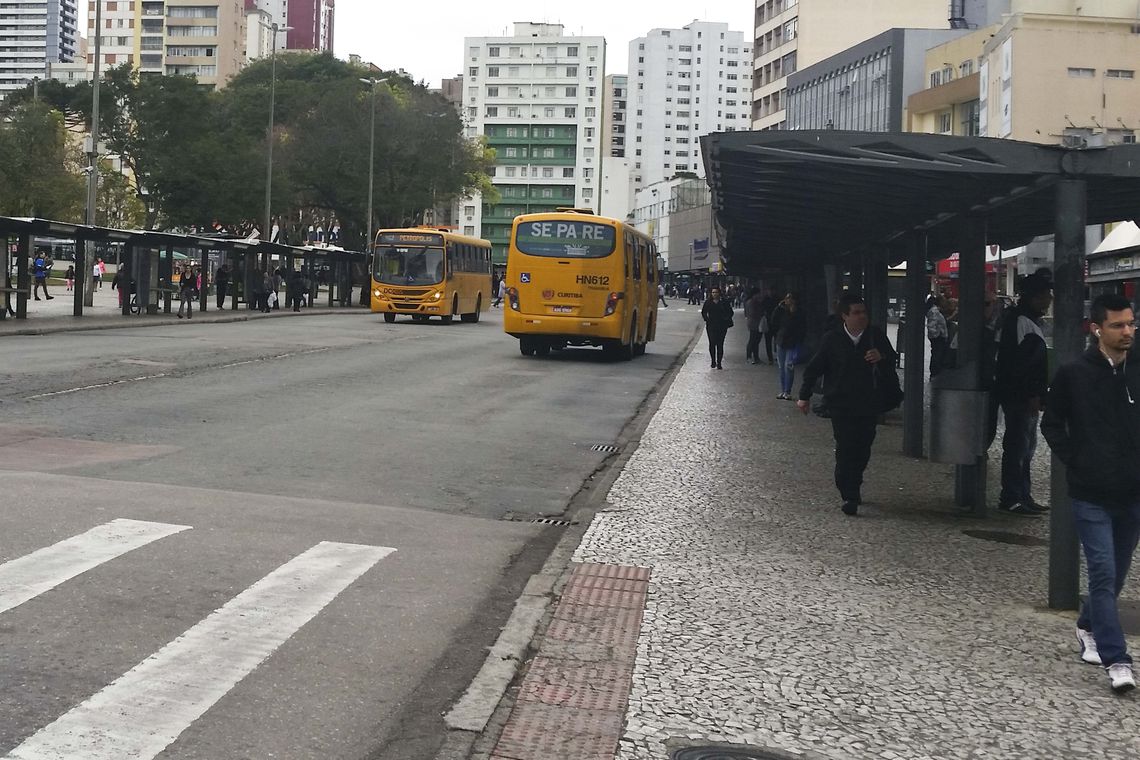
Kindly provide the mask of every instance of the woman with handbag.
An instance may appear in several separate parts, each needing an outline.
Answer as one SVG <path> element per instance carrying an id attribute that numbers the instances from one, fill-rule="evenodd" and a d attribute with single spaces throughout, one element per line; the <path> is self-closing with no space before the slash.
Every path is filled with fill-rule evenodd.
<path id="1" fill-rule="evenodd" d="M 701 311 L 702 317 L 705 321 L 711 359 L 711 369 L 723 369 L 722 364 L 725 337 L 728 329 L 733 326 L 733 310 L 728 301 L 722 298 L 721 291 L 716 287 L 711 287 L 708 300 L 704 304 Z"/>
<path id="2" fill-rule="evenodd" d="M 797 406 L 805 415 L 809 410 L 811 397 L 818 379 L 824 377 L 823 394 L 831 419 L 835 441 L 835 483 L 842 500 L 842 512 L 854 517 L 861 502 L 861 488 L 880 416 L 901 404 L 902 394 L 895 368 L 896 353 L 887 336 L 880 328 L 870 325 L 866 305 L 860 295 L 847 291 L 840 299 L 843 326 L 825 334 L 818 350 L 805 369 Z"/>
<path id="3" fill-rule="evenodd" d="M 792 400 L 796 365 L 799 361 L 802 345 L 806 337 L 806 318 L 803 311 L 798 308 L 798 297 L 793 293 L 788 293 L 774 312 L 771 327 L 776 332 L 777 352 L 777 359 L 779 367 L 780 392 L 776 398 L 786 400 Z"/>

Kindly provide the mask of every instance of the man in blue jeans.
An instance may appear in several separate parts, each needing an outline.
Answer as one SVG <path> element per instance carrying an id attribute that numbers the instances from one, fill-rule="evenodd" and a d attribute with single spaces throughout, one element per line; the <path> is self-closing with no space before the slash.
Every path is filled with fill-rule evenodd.
<path id="1" fill-rule="evenodd" d="M 1076 635 L 1084 662 L 1105 666 L 1113 690 L 1119 694 L 1131 690 L 1136 684 L 1118 613 L 1117 598 L 1123 588 L 1140 533 L 1140 411 L 1135 403 L 1140 397 L 1140 357 L 1134 356 L 1135 316 L 1129 300 L 1119 295 L 1102 295 L 1093 301 L 1090 320 L 1096 343 L 1079 358 L 1059 368 L 1048 394 L 1041 430 L 1053 451 L 1066 466 L 1068 490 L 1087 564 L 1089 580 L 1088 598 L 1077 621 Z"/>

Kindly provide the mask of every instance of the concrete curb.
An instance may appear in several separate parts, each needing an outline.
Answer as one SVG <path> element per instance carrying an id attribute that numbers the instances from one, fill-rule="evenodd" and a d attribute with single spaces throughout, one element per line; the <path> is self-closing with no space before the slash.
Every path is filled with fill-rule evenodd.
<path id="1" fill-rule="evenodd" d="M 265 319 L 359 315 L 372 315 L 372 311 L 355 311 L 351 307 L 342 311 L 318 311 L 284 312 L 277 314 L 249 314 L 221 317 L 204 317 L 188 320 L 178 320 L 171 315 L 170 320 L 154 321 L 149 317 L 138 320 L 125 320 L 121 323 L 113 322 L 66 324 L 5 330 L 4 324 L 0 322 L 0 338 L 11 336 L 30 336 L 72 332 L 83 332 L 154 327 L 162 327 L 185 324 L 216 324 L 233 323 Z M 80 320 L 85 318 L 71 316 L 57 319 Z M 169 315 L 159 315 L 164 318 Z"/>

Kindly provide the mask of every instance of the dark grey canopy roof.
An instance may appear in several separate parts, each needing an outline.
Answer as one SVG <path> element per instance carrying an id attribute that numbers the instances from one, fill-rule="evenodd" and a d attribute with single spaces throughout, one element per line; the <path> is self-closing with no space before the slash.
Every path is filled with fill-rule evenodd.
<path id="1" fill-rule="evenodd" d="M 729 272 L 746 273 L 776 269 L 789 270 L 837 260 L 866 248 L 883 246 L 919 230 L 929 234 L 931 257 L 943 257 L 954 250 L 962 223 L 974 214 L 985 217 L 988 241 L 1010 248 L 1053 231 L 1055 219 L 1054 186 L 1059 179 L 1082 179 L 1088 183 L 1088 224 L 1140 217 L 1140 144 L 1080 150 L 1007 140 L 918 134 L 892 134 L 830 131 L 718 132 L 701 138 L 706 171 Z M 892 253 L 894 262 L 906 254 Z"/>

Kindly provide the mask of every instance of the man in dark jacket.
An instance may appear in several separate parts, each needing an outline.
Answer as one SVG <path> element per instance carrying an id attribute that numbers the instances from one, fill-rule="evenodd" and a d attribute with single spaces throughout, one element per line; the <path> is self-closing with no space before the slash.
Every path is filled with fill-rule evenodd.
<path id="1" fill-rule="evenodd" d="M 1001 475 L 1002 484 L 998 508 L 1012 514 L 1026 516 L 1039 516 L 1047 510 L 1032 499 L 1030 469 L 1037 443 L 1037 432 L 1043 399 L 1048 387 L 1048 368 L 1047 351 L 1042 328 L 1042 318 L 1052 304 L 1052 285 L 1048 279 L 1032 274 L 1023 283 L 1018 304 L 1002 321 L 994 379 L 994 394 L 1001 407 L 1005 421 Z"/>
<path id="2" fill-rule="evenodd" d="M 773 341 L 774 336 L 773 321 L 774 314 L 779 304 L 779 300 L 776 296 L 776 289 L 772 286 L 768 286 L 766 293 L 760 305 L 759 310 L 762 316 L 762 321 L 768 329 L 761 330 L 762 334 L 768 363 L 770 365 L 774 364 Z"/>
<path id="3" fill-rule="evenodd" d="M 704 303 L 701 313 L 706 325 L 712 369 L 723 369 L 722 364 L 725 337 L 728 329 L 733 326 L 733 309 L 730 303 L 722 297 L 720 290 L 715 286 L 710 289 L 709 299 Z"/>
<path id="4" fill-rule="evenodd" d="M 214 277 L 216 296 L 216 304 L 218 309 L 222 310 L 230 282 L 229 264 L 223 263 L 215 273 Z"/>
<path id="5" fill-rule="evenodd" d="M 864 471 L 868 463 L 879 417 L 894 400 L 889 398 L 888 388 L 898 388 L 897 373 L 893 380 L 884 373 L 895 373 L 896 352 L 882 329 L 870 325 L 865 302 L 860 295 L 849 291 L 839 299 L 843 326 L 824 335 L 819 348 L 805 369 L 797 406 L 805 415 L 809 410 L 812 393 L 819 378 L 824 377 L 823 395 L 830 414 L 835 442 L 835 483 L 842 499 L 842 512 L 855 517 L 860 503 Z"/>
<path id="6" fill-rule="evenodd" d="M 1041 429 L 1054 453 L 1066 466 L 1068 490 L 1088 569 L 1088 596 L 1077 622 L 1076 633 L 1083 661 L 1106 666 L 1112 690 L 1122 692 L 1135 688 L 1132 665 L 1120 623 L 1117 604 L 1140 534 L 1140 411 L 1135 404 L 1140 397 L 1140 359 L 1133 350 L 1136 330 L 1132 305 L 1123 296 L 1105 295 L 1093 301 L 1090 320 L 1098 344 L 1058 370 L 1050 388 Z"/>

